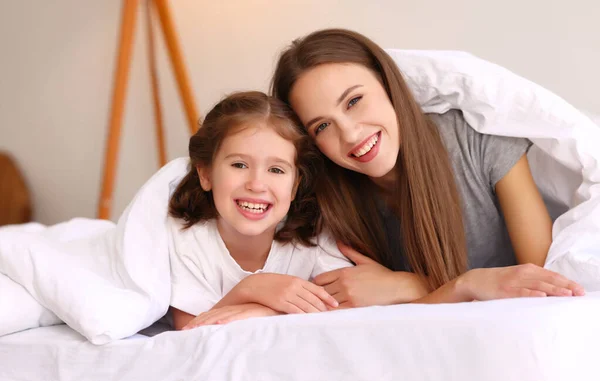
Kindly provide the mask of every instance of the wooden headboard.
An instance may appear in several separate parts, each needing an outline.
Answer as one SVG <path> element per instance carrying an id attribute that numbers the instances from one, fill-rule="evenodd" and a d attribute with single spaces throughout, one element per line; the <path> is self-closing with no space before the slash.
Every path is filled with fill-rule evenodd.
<path id="1" fill-rule="evenodd" d="M 0 152 L 0 226 L 4 225 L 24 223 L 31 221 L 32 210 L 29 191 L 27 185 L 21 172 L 14 161 L 8 154 Z"/>

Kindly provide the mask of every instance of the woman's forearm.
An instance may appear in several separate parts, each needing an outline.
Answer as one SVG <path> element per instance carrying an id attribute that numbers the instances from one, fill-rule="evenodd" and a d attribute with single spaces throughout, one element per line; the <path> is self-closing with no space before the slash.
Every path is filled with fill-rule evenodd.
<path id="1" fill-rule="evenodd" d="M 426 280 L 414 273 L 401 271 L 397 271 L 392 274 L 396 280 L 396 285 L 395 287 L 397 291 L 393 300 L 390 301 L 390 304 L 400 304 L 409 303 L 424 297 L 430 292 L 428 285 Z"/>
<path id="2" fill-rule="evenodd" d="M 411 303 L 426 304 L 451 303 L 465 302 L 472 301 L 473 299 L 466 290 L 465 280 L 462 276 L 448 282 L 437 289 L 419 298 L 412 301 Z"/>
<path id="3" fill-rule="evenodd" d="M 396 279 L 398 291 L 392 304 L 415 303 L 429 304 L 444 303 L 454 303 L 458 302 L 471 301 L 465 282 L 466 281 L 464 276 L 455 279 L 434 290 L 431 290 L 426 280 L 416 274 L 408 272 L 394 272 Z"/>

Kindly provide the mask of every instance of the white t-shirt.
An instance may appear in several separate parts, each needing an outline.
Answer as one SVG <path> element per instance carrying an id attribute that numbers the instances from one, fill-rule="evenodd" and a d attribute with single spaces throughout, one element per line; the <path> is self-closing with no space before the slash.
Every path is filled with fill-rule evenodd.
<path id="1" fill-rule="evenodd" d="M 252 273 L 242 269 L 229 253 L 217 229 L 216 220 L 195 224 L 188 229 L 182 230 L 181 220 L 169 217 L 171 278 L 172 287 L 171 306 L 195 316 L 210 309 L 226 295 L 239 282 Z M 340 268 L 353 266 L 351 262 L 339 252 L 334 240 L 327 235 L 323 234 L 317 238 L 317 247 L 307 247 L 300 244 L 284 244 L 274 241 L 263 268 L 254 273 L 273 273 L 286 274 L 309 280 L 322 273 Z"/>

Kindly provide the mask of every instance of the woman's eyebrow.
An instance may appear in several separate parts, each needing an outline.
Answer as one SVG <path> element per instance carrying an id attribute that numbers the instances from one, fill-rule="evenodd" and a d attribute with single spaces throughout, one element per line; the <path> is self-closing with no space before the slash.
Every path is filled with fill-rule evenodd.
<path id="1" fill-rule="evenodd" d="M 336 107 L 337 106 L 338 106 L 349 93 L 355 89 L 362 86 L 361 84 L 357 84 L 346 89 L 340 96 L 337 101 Z"/>
<path id="2" fill-rule="evenodd" d="M 364 86 L 360 84 L 358 84 L 350 87 L 345 90 L 340 96 L 337 101 L 336 107 L 338 106 L 349 93 L 357 88 Z M 312 119 L 304 125 L 307 129 L 308 128 L 317 121 L 323 117 L 319 116 Z"/>

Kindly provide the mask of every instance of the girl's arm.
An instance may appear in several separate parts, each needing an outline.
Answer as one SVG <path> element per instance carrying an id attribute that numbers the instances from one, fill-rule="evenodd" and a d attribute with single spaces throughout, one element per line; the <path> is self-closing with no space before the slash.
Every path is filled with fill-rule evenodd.
<path id="1" fill-rule="evenodd" d="M 191 321 L 195 318 L 195 316 L 182 311 L 176 308 L 171 306 L 170 308 L 173 320 L 174 327 L 176 330 L 180 330 Z"/>
<path id="2" fill-rule="evenodd" d="M 526 155 L 523 155 L 515 165 L 496 185 L 496 192 L 504 217 L 507 228 L 518 264 L 531 263 L 543 267 L 552 241 L 552 222 L 543 200 L 533 179 Z"/>
<path id="3" fill-rule="evenodd" d="M 291 275 L 267 273 L 249 275 L 240 282 L 228 293 L 207 311 L 199 315 L 205 315 L 210 311 L 238 306 L 243 309 L 252 304 L 262 305 L 277 312 L 286 313 L 303 313 L 325 311 L 338 306 L 337 301 L 322 288 L 310 282 Z M 176 331 L 181 329 L 197 317 L 170 306 Z M 263 308 L 260 313 L 265 313 Z"/>
<path id="4" fill-rule="evenodd" d="M 258 303 L 283 313 L 303 313 L 325 311 L 330 307 L 337 307 L 338 304 L 335 299 L 322 288 L 306 280 L 291 275 L 271 273 L 251 274 L 245 278 L 217 303 L 213 308 L 249 303 Z"/>

